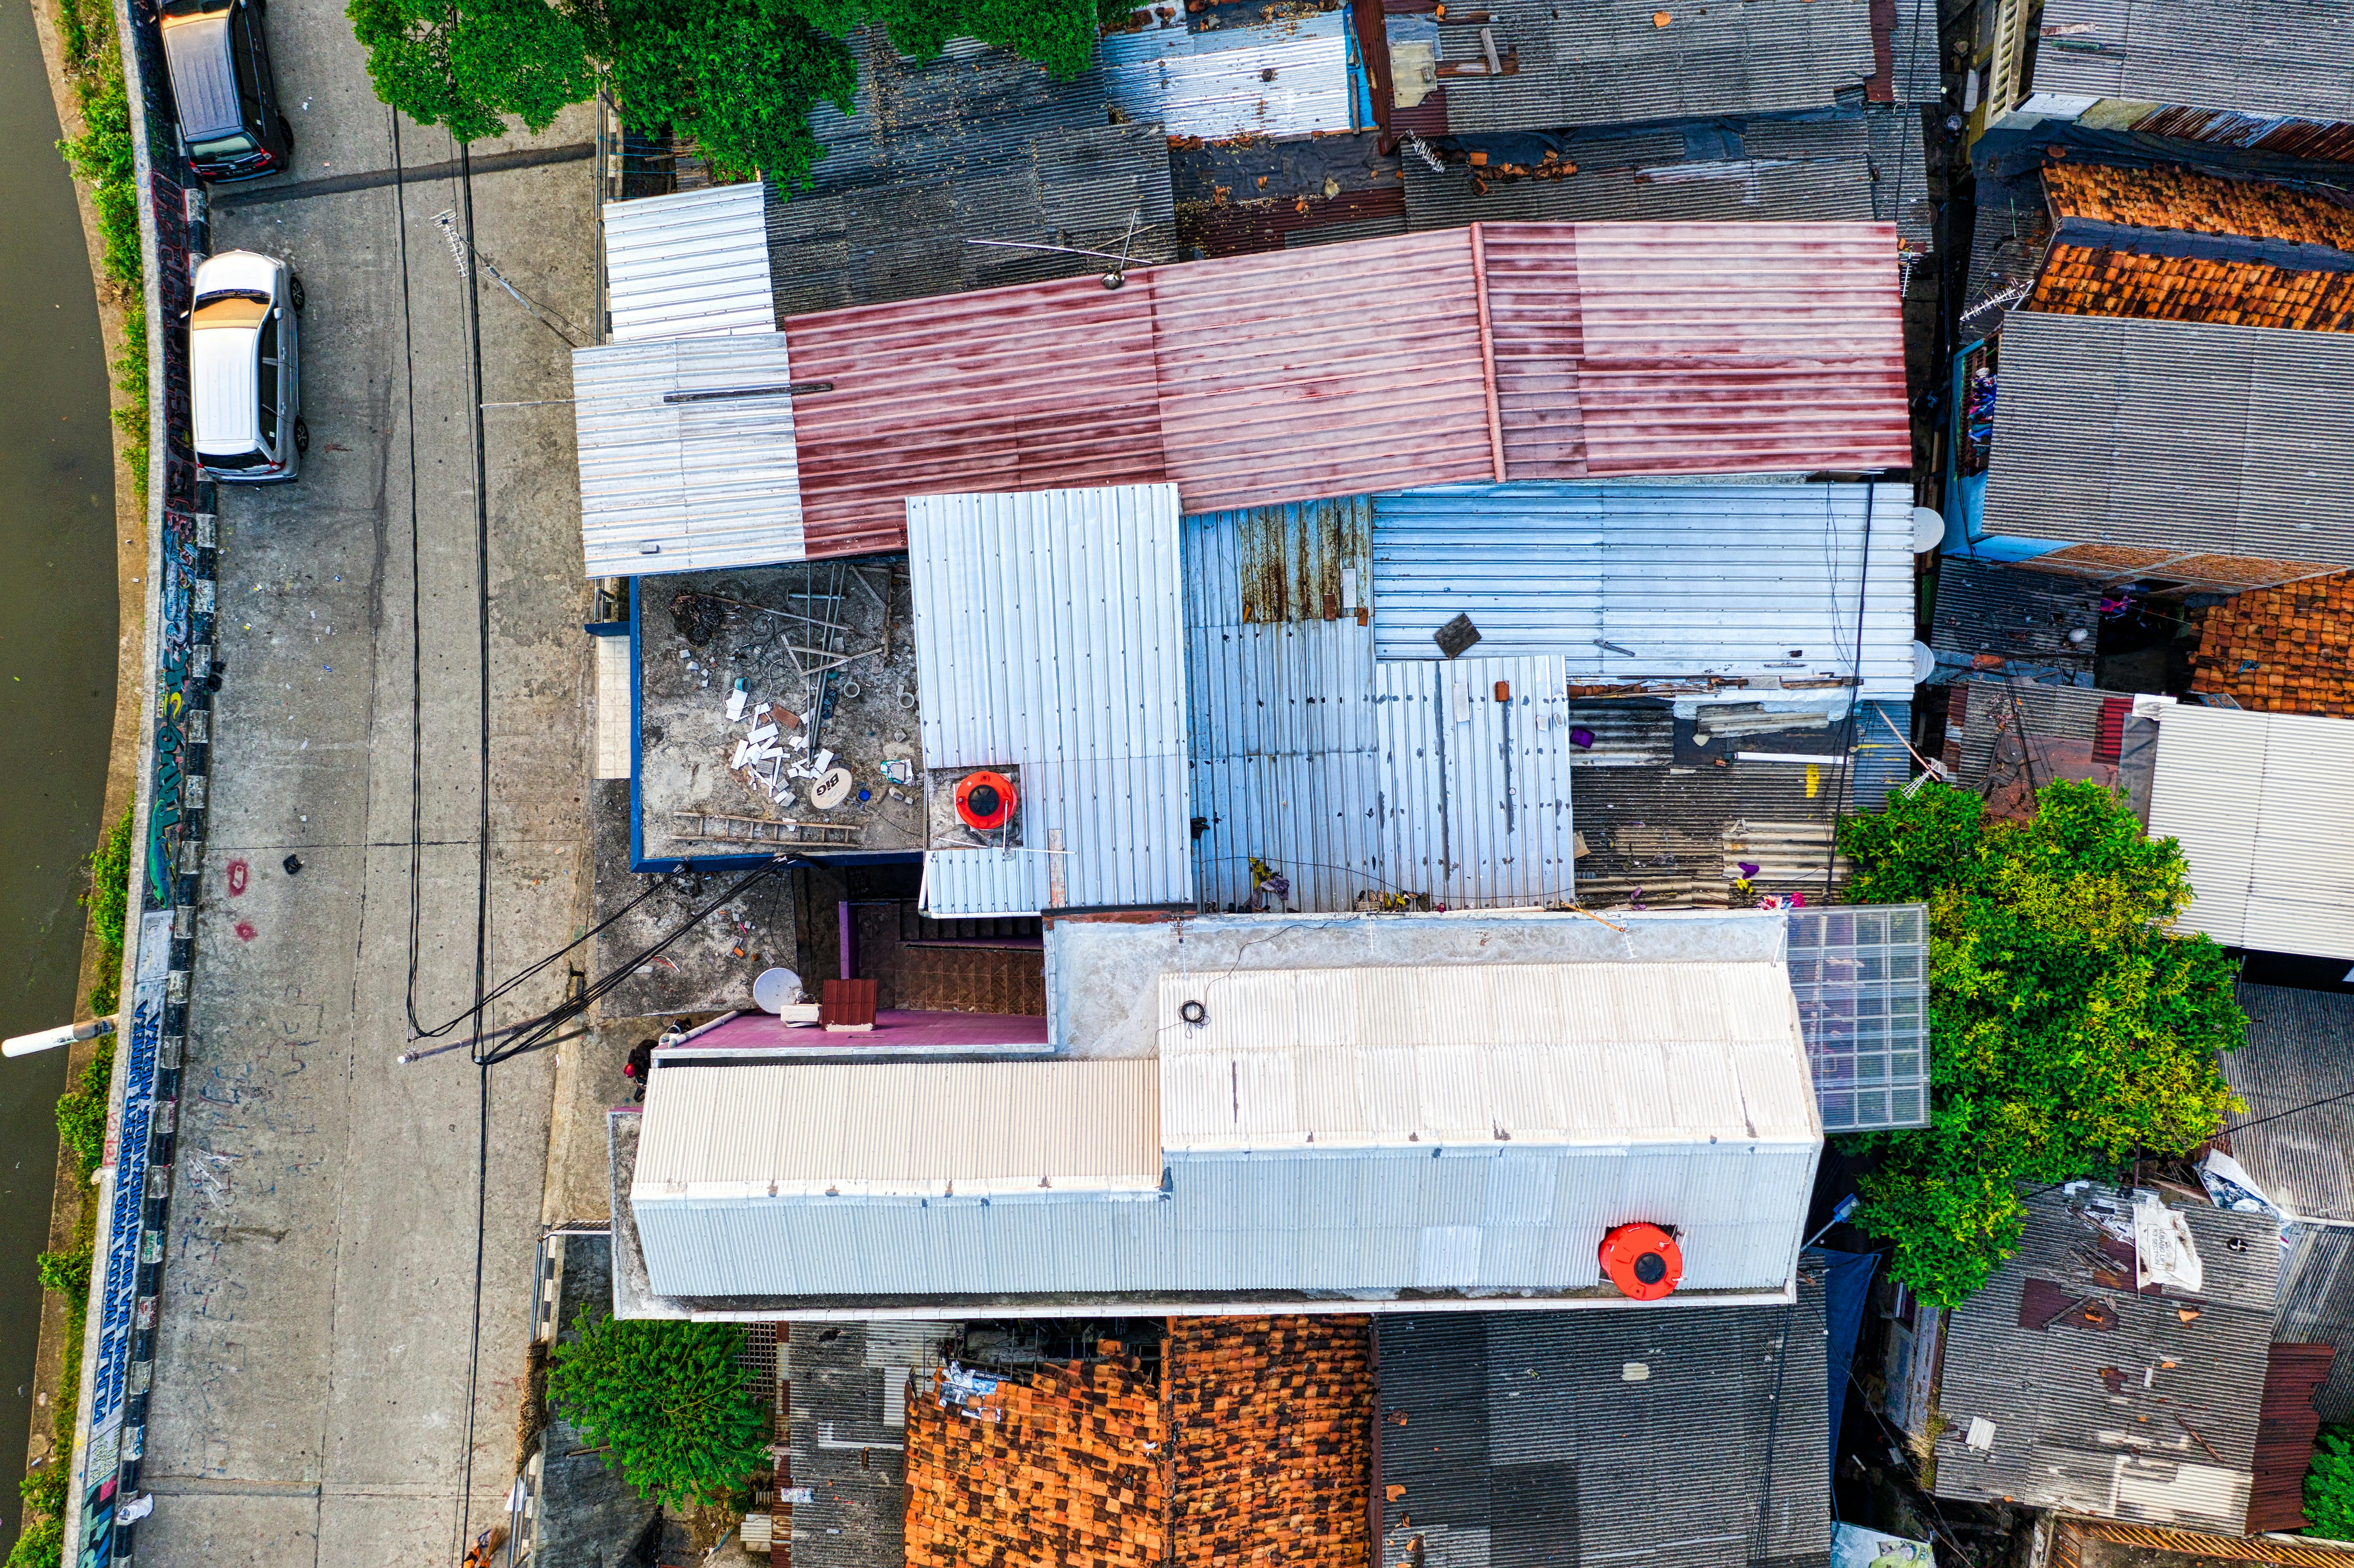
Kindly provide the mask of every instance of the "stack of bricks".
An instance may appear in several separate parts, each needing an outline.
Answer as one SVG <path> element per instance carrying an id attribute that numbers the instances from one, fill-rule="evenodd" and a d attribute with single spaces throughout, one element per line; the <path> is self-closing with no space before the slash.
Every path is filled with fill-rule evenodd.
<path id="1" fill-rule="evenodd" d="M 1042 1563 L 1093 1568 L 1159 1568 L 1165 1561 L 1164 1446 L 1160 1392 L 1133 1361 L 1124 1356 L 1089 1362 L 1048 1363 L 1023 1383 L 1008 1381 L 967 1413 L 919 1388 L 907 1402 L 905 1549 L 908 1568 L 1028 1568 Z"/>
<path id="2" fill-rule="evenodd" d="M 1361 1568 L 1370 1563 L 1371 1434 L 1374 1398 L 1370 1320 L 1363 1317 L 1293 1317 L 1173 1320 L 1164 1361 L 1173 1445 L 1172 1531 L 1177 1568 L 1284 1568 L 1290 1564 Z"/>
<path id="3" fill-rule="evenodd" d="M 2240 594 L 2206 614 L 2191 685 L 2197 693 L 2230 694 L 2244 708 L 2271 712 L 2354 717 L 2354 572 Z"/>

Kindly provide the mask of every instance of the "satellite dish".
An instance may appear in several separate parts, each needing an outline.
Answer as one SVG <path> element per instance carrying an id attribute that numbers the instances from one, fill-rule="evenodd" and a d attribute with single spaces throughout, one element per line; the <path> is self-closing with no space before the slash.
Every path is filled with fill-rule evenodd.
<path id="1" fill-rule="evenodd" d="M 1936 667 L 1935 653 L 1926 645 L 1915 640 L 1911 645 L 1914 678 L 1916 685 L 1927 683 L 1934 674 Z"/>
<path id="2" fill-rule="evenodd" d="M 801 994 L 801 980 L 797 973 L 790 969 L 775 967 L 765 970 L 756 978 L 753 988 L 754 1001 L 762 1011 L 772 1015 L 780 1014 L 784 1008 L 798 1000 Z"/>
<path id="3" fill-rule="evenodd" d="M 1915 554 L 1926 553 L 1936 548 L 1945 535 L 1946 523 L 1939 512 L 1928 507 L 1916 506 L 1911 510 L 1914 536 L 1913 549 Z"/>

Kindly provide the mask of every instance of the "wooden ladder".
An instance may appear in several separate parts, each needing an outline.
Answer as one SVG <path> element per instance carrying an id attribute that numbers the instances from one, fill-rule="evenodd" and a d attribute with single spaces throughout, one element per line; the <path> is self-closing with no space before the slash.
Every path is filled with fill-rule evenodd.
<path id="1" fill-rule="evenodd" d="M 709 813 L 673 812 L 680 837 L 695 840 L 779 843 L 811 846 L 851 846 L 858 844 L 864 829 L 859 825 L 742 817 Z"/>

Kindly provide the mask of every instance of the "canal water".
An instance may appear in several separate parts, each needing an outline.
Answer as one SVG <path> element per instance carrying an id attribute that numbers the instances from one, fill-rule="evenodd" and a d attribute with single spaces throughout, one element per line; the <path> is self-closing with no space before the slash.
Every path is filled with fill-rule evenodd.
<path id="1" fill-rule="evenodd" d="M 70 179 L 55 147 L 59 132 L 29 5 L 48 0 L 0 0 L 0 1037 L 69 1022 L 73 1012 L 84 922 L 78 900 L 81 862 L 99 836 L 114 699 L 117 638 L 114 502 L 104 350 Z M 52 1107 L 64 1081 L 63 1052 L 0 1062 L 0 1543 L 15 1540 L 21 1509 L 16 1480 L 26 1462 L 40 1306 L 35 1258 L 46 1245 L 57 1142 Z"/>

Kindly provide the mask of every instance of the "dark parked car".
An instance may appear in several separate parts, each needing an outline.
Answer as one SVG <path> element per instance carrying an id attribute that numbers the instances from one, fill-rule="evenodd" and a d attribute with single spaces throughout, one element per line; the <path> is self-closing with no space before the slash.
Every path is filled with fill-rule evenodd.
<path id="1" fill-rule="evenodd" d="M 280 172 L 291 164 L 292 139 L 281 102 L 264 37 L 262 0 L 169 0 L 162 13 L 161 30 L 181 132 L 196 173 L 208 183 L 239 182 Z"/>

